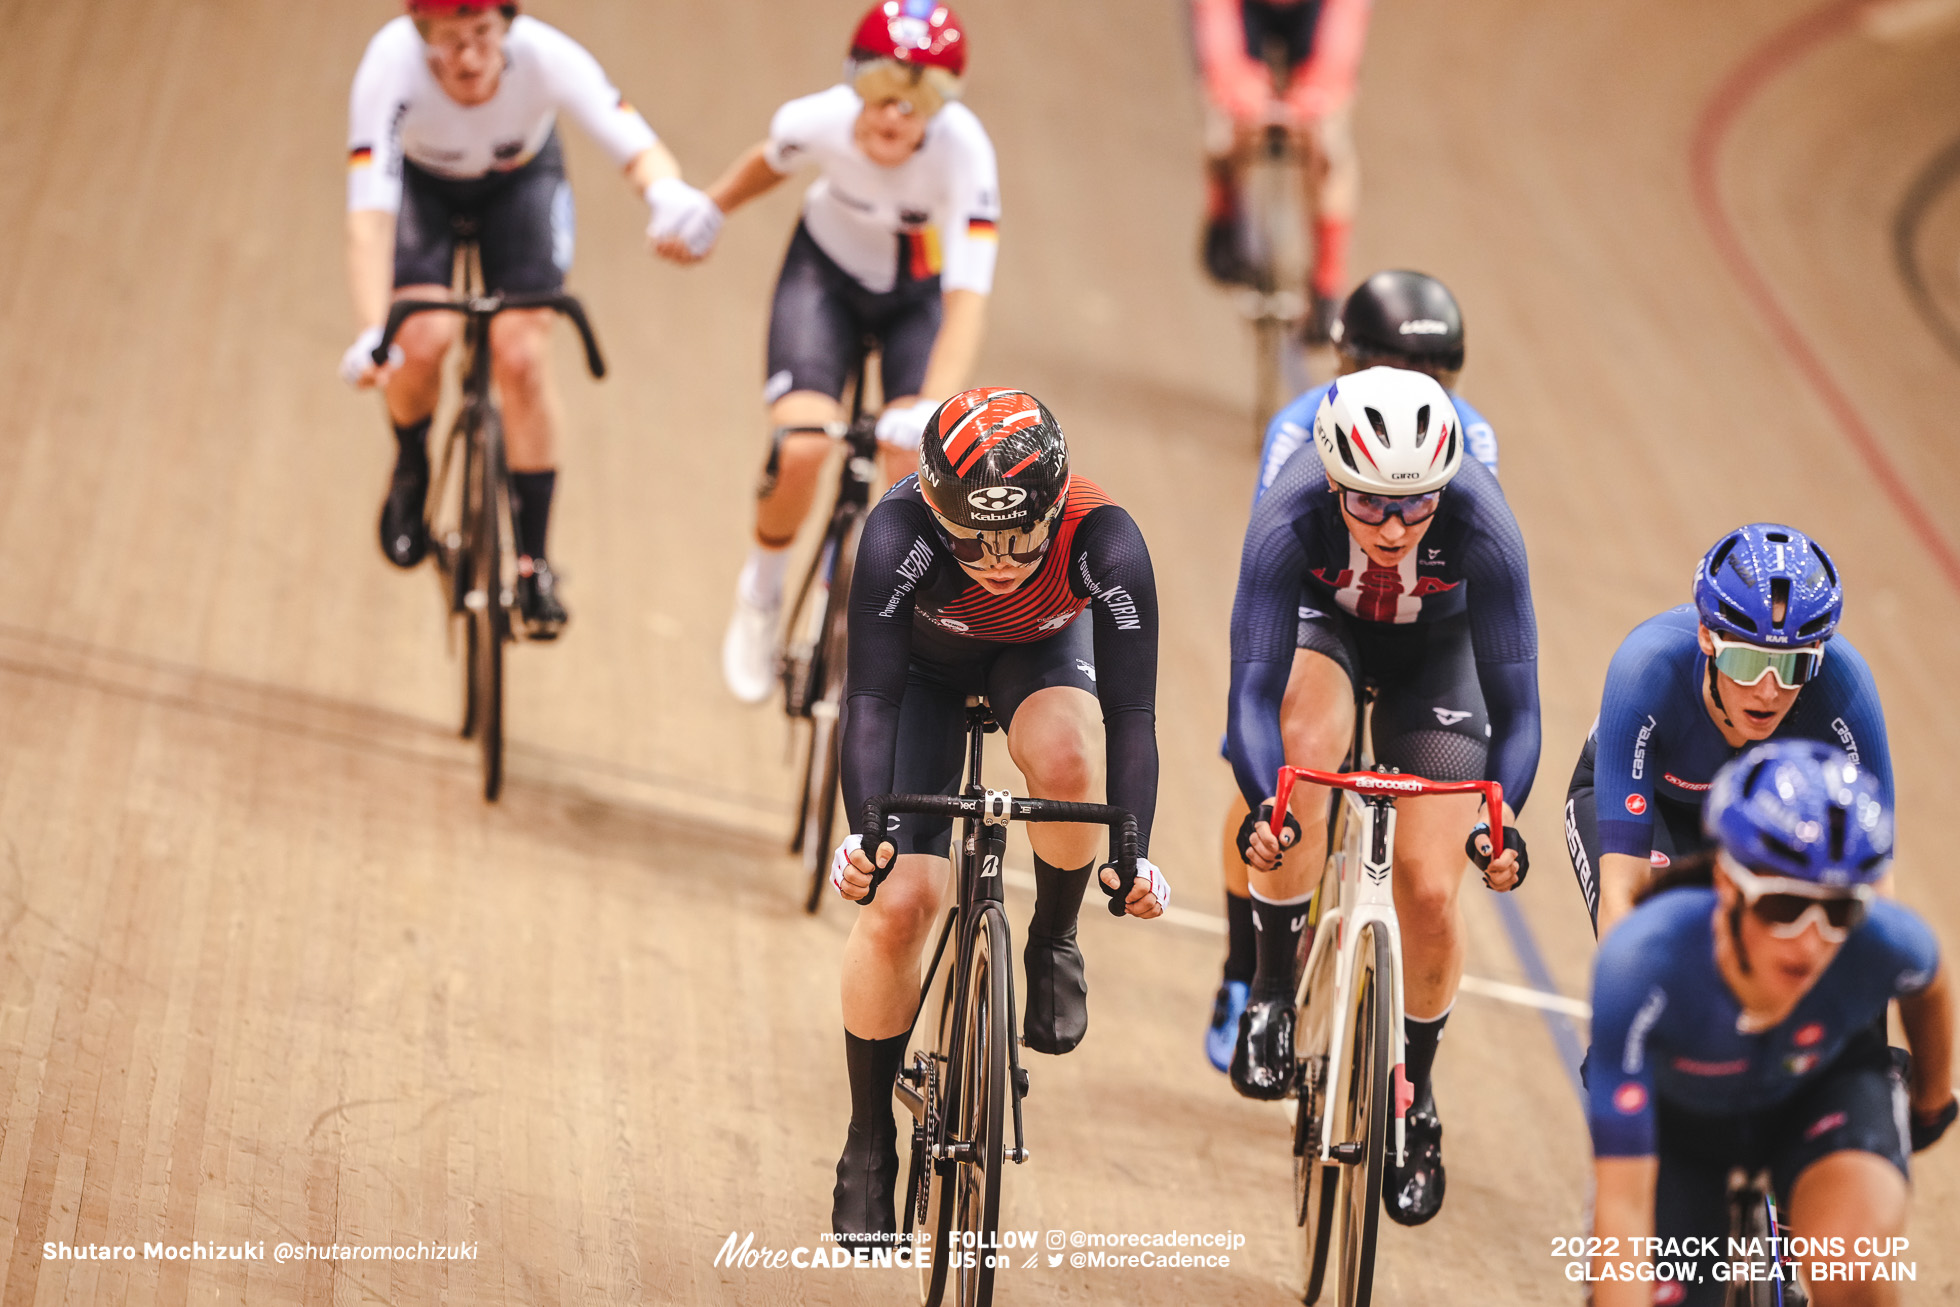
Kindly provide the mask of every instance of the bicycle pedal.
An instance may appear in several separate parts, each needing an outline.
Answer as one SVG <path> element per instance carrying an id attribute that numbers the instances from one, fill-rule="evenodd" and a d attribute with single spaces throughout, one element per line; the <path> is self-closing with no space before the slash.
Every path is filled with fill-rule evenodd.
<path id="1" fill-rule="evenodd" d="M 1023 1164 L 1028 1160 L 1030 1155 L 1029 1150 L 1024 1147 L 1006 1149 L 1004 1154 L 1007 1159 L 1017 1164 Z"/>
<path id="2" fill-rule="evenodd" d="M 1016 1093 L 1019 1098 L 1025 1099 L 1030 1091 L 1030 1079 L 1027 1068 L 1016 1066 L 1014 1070 L 1014 1078 Z"/>
<path id="3" fill-rule="evenodd" d="M 1353 1165 L 1362 1161 L 1365 1153 L 1365 1145 L 1359 1141 L 1332 1145 L 1329 1151 L 1331 1159 L 1344 1165 Z"/>

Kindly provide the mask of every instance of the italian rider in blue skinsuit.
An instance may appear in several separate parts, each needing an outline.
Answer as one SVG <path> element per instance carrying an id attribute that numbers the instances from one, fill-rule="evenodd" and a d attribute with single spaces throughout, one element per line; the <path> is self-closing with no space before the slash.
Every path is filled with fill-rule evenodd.
<path id="1" fill-rule="evenodd" d="M 1595 968 L 1589 1114 L 1596 1163 L 1594 1307 L 1714 1307 L 1726 1300 L 1729 1173 L 1767 1170 L 1787 1230 L 1823 1252 L 1801 1259 L 1814 1307 L 1897 1303 L 1897 1288 L 1881 1275 L 1909 1214 L 1908 1156 L 1935 1143 L 1959 1112 L 1951 1084 L 1952 1002 L 1936 939 L 1913 911 L 1874 892 L 1894 848 L 1891 808 L 1878 777 L 1832 744 L 1787 738 L 1753 746 L 1714 775 L 1703 818 L 1711 847 L 1675 863 L 1602 941 Z M 1884 1021 L 1895 999 L 1911 1056 L 1887 1047 Z M 1817 1274 L 1819 1260 L 1853 1278 Z"/>
<path id="2" fill-rule="evenodd" d="M 1625 913 L 1652 870 L 1706 846 L 1699 811 L 1715 772 L 1742 747 L 1766 739 L 1809 739 L 1840 746 L 1873 777 L 1886 804 L 1892 802 L 1892 778 L 1884 719 L 1870 669 L 1848 639 L 1835 633 L 1843 611 L 1843 584 L 1829 554 L 1800 530 L 1759 522 L 1726 533 L 1705 555 L 1694 577 L 1694 602 L 1647 619 L 1627 636 L 1608 667 L 1600 712 L 1571 780 L 1565 814 L 1569 855 L 1600 936 Z"/>

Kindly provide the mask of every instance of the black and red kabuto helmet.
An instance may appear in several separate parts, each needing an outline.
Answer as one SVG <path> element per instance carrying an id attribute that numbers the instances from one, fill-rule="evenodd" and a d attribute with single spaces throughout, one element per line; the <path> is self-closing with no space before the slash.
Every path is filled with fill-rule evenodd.
<path id="1" fill-rule="evenodd" d="M 931 509 L 948 524 L 966 531 L 1033 533 L 1054 516 L 1064 501 L 1070 475 L 1066 439 L 1054 415 L 1031 394 L 1014 389 L 978 388 L 960 393 L 942 404 L 927 422 L 921 445 L 919 478 L 922 493 Z"/>

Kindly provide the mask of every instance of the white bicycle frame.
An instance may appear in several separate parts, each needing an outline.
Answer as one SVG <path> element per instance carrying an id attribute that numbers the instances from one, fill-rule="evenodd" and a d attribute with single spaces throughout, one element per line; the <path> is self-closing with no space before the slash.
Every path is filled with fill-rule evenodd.
<path id="1" fill-rule="evenodd" d="M 1278 839 L 1296 779 L 1340 789 L 1349 815 L 1341 847 L 1331 852 L 1334 875 L 1323 875 L 1321 891 L 1334 890 L 1335 901 L 1322 903 L 1296 999 L 1296 1007 L 1305 1003 L 1318 961 L 1327 948 L 1335 949 L 1335 989 L 1325 1086 L 1341 1085 L 1347 1072 L 1346 1019 L 1350 1009 L 1350 986 L 1357 943 L 1366 924 L 1387 932 L 1393 974 L 1387 978 L 1393 1002 L 1393 1055 L 1394 1157 L 1398 1166 L 1406 1163 L 1406 1113 L 1414 1098 L 1406 1075 L 1404 1037 L 1405 1012 L 1400 931 L 1393 900 L 1394 797 L 1469 792 L 1483 793 L 1490 813 L 1502 814 L 1502 790 L 1497 782 L 1440 783 L 1390 772 L 1330 773 L 1284 766 L 1278 775 L 1272 829 Z M 1318 1154 L 1321 1164 L 1333 1163 L 1333 1112 L 1322 1105 Z M 1501 821 L 1492 822 L 1492 857 L 1501 853 Z"/>

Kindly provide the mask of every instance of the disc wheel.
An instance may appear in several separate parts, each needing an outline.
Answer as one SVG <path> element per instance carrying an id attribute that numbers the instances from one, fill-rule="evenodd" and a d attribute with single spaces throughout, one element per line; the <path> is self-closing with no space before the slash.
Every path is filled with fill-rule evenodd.
<path id="1" fill-rule="evenodd" d="M 1337 1198 L 1340 1219 L 1338 1307 L 1369 1307 L 1381 1212 L 1391 1073 L 1391 1038 L 1394 1018 L 1390 943 L 1377 924 L 1363 925 L 1361 938 L 1356 941 L 1348 990 L 1347 1067 L 1336 1086 L 1332 1107 L 1339 1140 L 1346 1144 L 1349 1159 L 1341 1164 Z"/>

